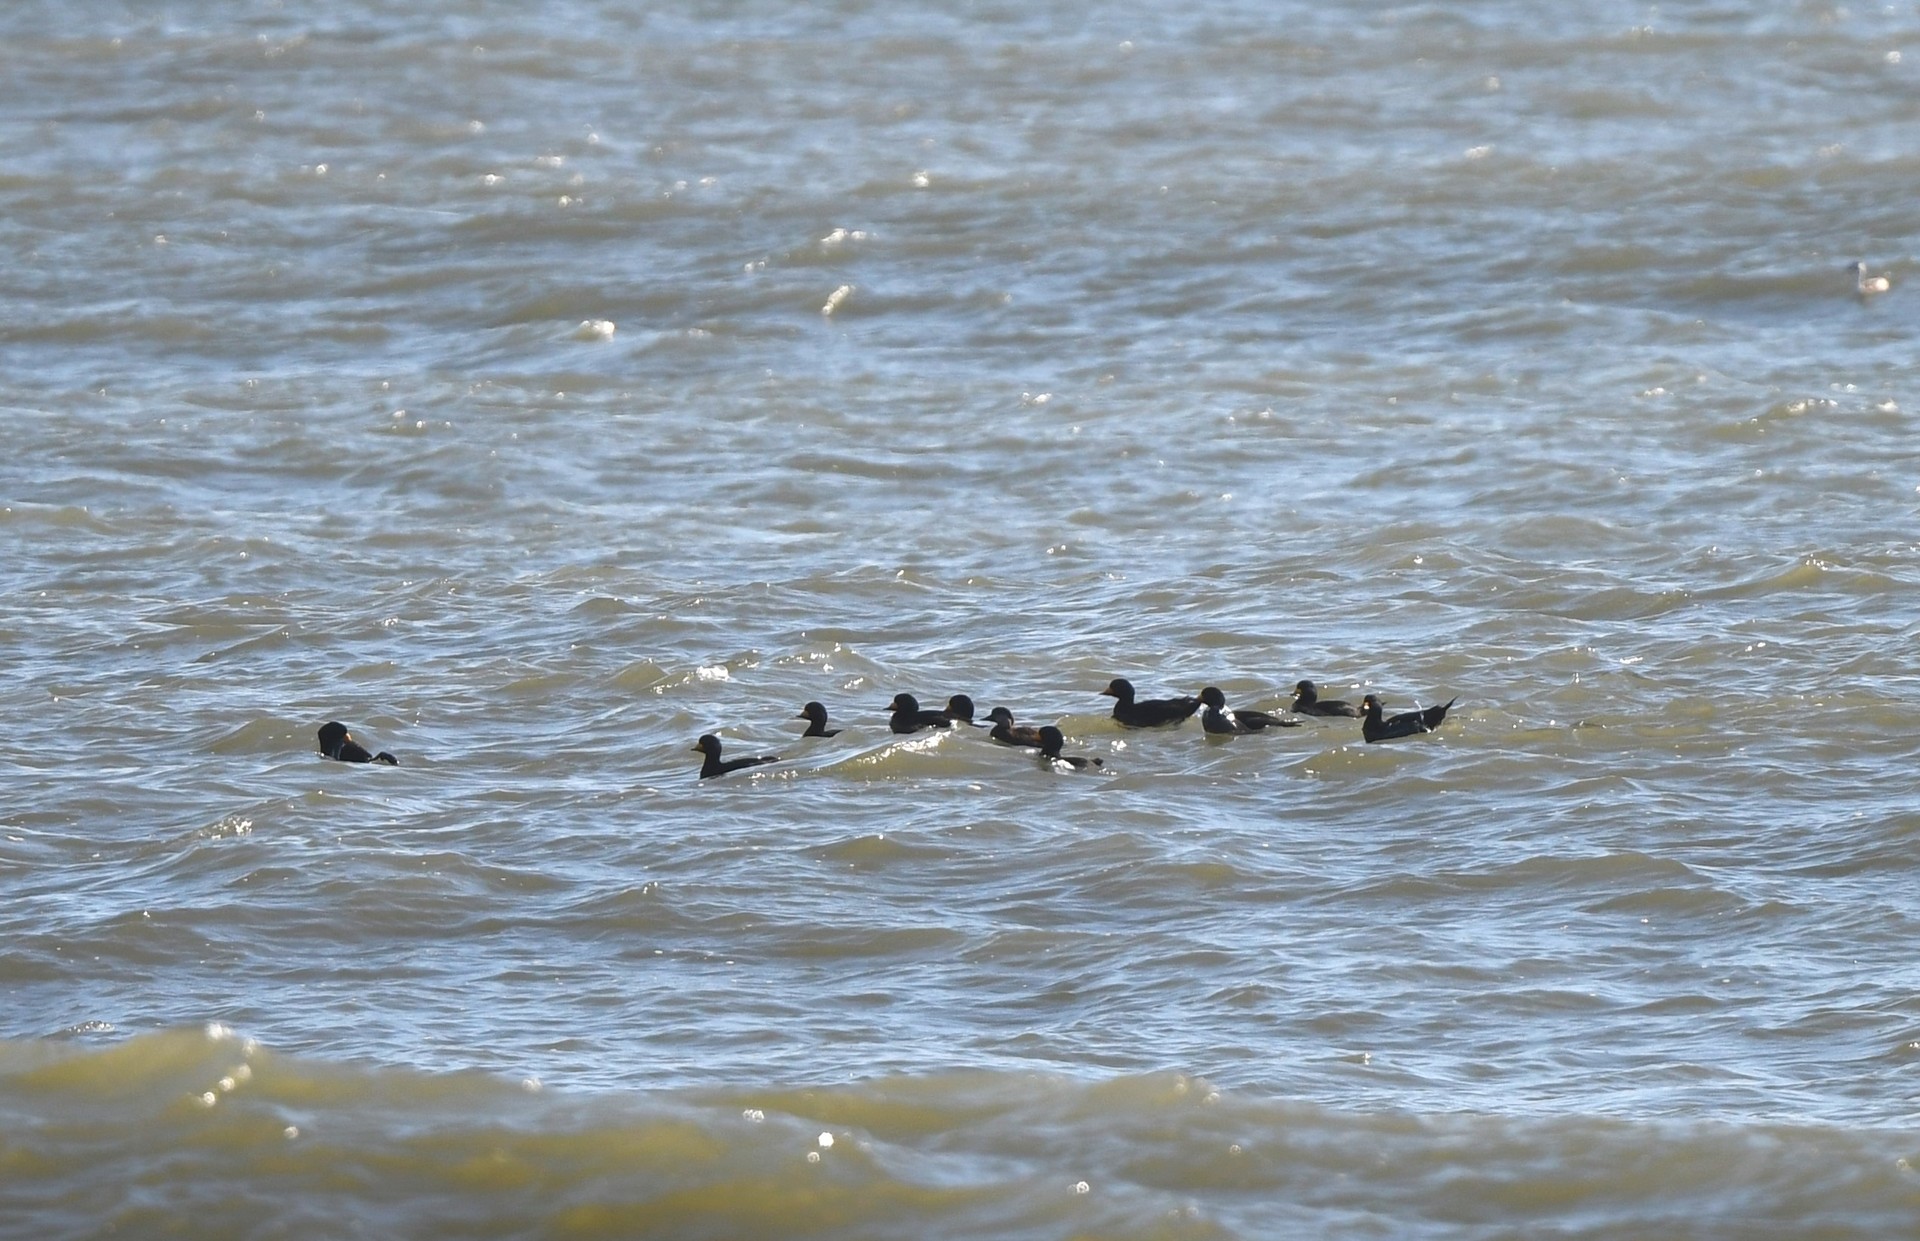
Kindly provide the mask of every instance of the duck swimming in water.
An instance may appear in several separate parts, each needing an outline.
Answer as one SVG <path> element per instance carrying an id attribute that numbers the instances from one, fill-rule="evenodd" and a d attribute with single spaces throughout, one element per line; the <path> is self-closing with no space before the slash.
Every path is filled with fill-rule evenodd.
<path id="1" fill-rule="evenodd" d="M 1134 687 L 1127 679 L 1115 678 L 1100 694 L 1116 698 L 1111 717 L 1125 727 L 1144 728 L 1177 725 L 1200 709 L 1200 698 L 1188 696 L 1168 699 L 1136 700 Z"/>
<path id="2" fill-rule="evenodd" d="M 952 720 L 945 711 L 921 709 L 916 698 L 909 693 L 898 693 L 887 708 L 891 711 L 890 728 L 893 733 L 904 735 L 930 728 L 947 728 L 952 726 Z"/>
<path id="3" fill-rule="evenodd" d="M 967 694 L 954 694 L 948 699 L 944 712 L 951 722 L 977 726 L 974 720 L 975 704 Z"/>
<path id="4" fill-rule="evenodd" d="M 823 704 L 817 701 L 811 701 L 805 704 L 801 712 L 796 718 L 809 720 L 809 727 L 800 735 L 804 737 L 831 737 L 837 735 L 840 729 L 827 729 L 828 713 Z"/>
<path id="5" fill-rule="evenodd" d="M 1297 727 L 1299 722 L 1258 710 L 1227 710 L 1222 690 L 1209 686 L 1202 690 L 1200 699 L 1205 708 L 1201 717 L 1203 731 L 1215 735 L 1240 735 L 1262 731 L 1271 727 Z"/>
<path id="6" fill-rule="evenodd" d="M 1846 269 L 1856 276 L 1856 294 L 1863 298 L 1886 292 L 1890 289 L 1890 280 L 1886 275 L 1868 276 L 1866 263 L 1862 260 L 1857 260 Z"/>
<path id="7" fill-rule="evenodd" d="M 1443 720 L 1456 699 L 1452 699 L 1446 704 L 1382 718 L 1382 706 L 1377 696 L 1370 694 L 1364 698 L 1363 737 L 1369 743 L 1416 735 L 1434 730 Z"/>
<path id="8" fill-rule="evenodd" d="M 1097 757 L 1069 756 L 1061 753 L 1065 738 L 1057 727 L 1050 725 L 1039 728 L 1041 760 L 1049 765 L 1062 764 L 1076 770 L 1098 769 L 1104 766 L 1103 760 Z"/>
<path id="9" fill-rule="evenodd" d="M 371 753 L 355 741 L 345 725 L 337 721 L 331 721 L 318 728 L 319 751 L 328 759 L 356 763 L 380 763 L 397 766 L 398 759 L 388 752 Z"/>
<path id="10" fill-rule="evenodd" d="M 718 737 L 710 734 L 700 736 L 693 751 L 705 755 L 699 778 L 704 779 L 717 777 L 739 769 L 779 761 L 779 756 L 757 756 L 722 761 L 722 745 Z"/>
<path id="11" fill-rule="evenodd" d="M 1333 716 L 1357 718 L 1363 714 L 1361 709 L 1344 700 L 1322 700 L 1318 698 L 1315 684 L 1310 680 L 1301 680 L 1295 685 L 1293 709 L 1298 715 Z"/>
<path id="12" fill-rule="evenodd" d="M 990 711 L 987 718 L 993 725 L 988 739 L 1003 745 L 1021 747 L 1038 748 L 1042 744 L 1040 728 L 1015 724 L 1013 715 L 1008 707 L 1000 706 Z"/>

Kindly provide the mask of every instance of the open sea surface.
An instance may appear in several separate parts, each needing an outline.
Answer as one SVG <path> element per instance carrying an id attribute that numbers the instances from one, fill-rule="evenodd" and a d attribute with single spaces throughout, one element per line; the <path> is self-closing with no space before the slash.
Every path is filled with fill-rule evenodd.
<path id="1" fill-rule="evenodd" d="M 1873 1239 L 1920 1236 L 1920 395 L 1920 5 L 963 0 L 22 2 L 0 23 L 0 1236 L 253 1238 Z M 1122 675 L 1153 697 L 1221 686 L 1232 704 L 1280 709 L 1297 679 L 1398 710 L 1459 699 L 1437 733 L 1370 747 L 1348 719 L 1229 739 L 1119 729 L 1098 690 Z M 971 729 L 893 737 L 884 706 L 899 691 L 1057 723 L 1101 773 L 1056 771 Z M 779 763 L 703 782 L 691 746 L 705 732 Z M 332 718 L 400 767 L 327 763 L 314 732 Z M 844 732 L 802 741 L 796 712 L 814 698 Z M 1853 260 L 1893 287 L 1856 295 Z"/>

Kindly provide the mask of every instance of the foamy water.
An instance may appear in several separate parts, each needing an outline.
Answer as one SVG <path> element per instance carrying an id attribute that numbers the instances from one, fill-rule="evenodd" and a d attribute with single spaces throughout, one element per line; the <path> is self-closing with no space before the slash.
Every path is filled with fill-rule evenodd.
<path id="1" fill-rule="evenodd" d="M 0 841 L 0 1230 L 24 1235 L 1488 1237 L 1899 1236 L 1920 1224 L 1915 1152 L 1915 594 L 1913 6 L 1846 10 L 1433 8 L 744 6 L 657 14 L 591 4 L 411 9 L 331 2 L 230 12 L 32 5 L 0 17 L 0 407 L 0 700 L 9 723 Z M 1435 735 L 1368 747 L 1348 719 L 1228 740 L 1117 728 L 1097 691 L 1112 678 L 1274 710 L 1298 678 L 1399 710 L 1460 698 Z M 1102 774 L 1060 773 L 971 731 L 894 738 L 884 706 L 899 691 L 1057 723 Z M 337 718 L 399 769 L 325 763 L 313 734 Z M 696 736 L 781 763 L 700 782 Z M 826 702 L 840 736 L 799 740 L 806 700 Z M 1892 288 L 1857 296 L 1856 258 Z"/>

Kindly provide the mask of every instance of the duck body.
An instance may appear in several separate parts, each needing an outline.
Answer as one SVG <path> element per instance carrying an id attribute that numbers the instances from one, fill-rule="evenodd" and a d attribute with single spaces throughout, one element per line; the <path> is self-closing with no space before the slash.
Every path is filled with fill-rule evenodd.
<path id="1" fill-rule="evenodd" d="M 952 726 L 952 721 L 945 711 L 926 709 L 921 709 L 916 698 L 909 693 L 898 693 L 889 705 L 891 731 L 896 734 L 907 735 L 929 728 L 946 728 Z"/>
<path id="2" fill-rule="evenodd" d="M 1416 735 L 1434 730 L 1443 720 L 1456 699 L 1452 699 L 1446 704 L 1383 718 L 1381 704 L 1376 696 L 1369 694 L 1364 698 L 1363 737 L 1370 743 Z"/>
<path id="3" fill-rule="evenodd" d="M 1040 756 L 1043 762 L 1049 765 L 1063 765 L 1074 770 L 1085 770 L 1102 768 L 1104 764 L 1101 758 L 1065 755 L 1060 752 L 1064 744 L 1064 736 L 1057 727 L 1049 725 L 1038 728 Z"/>
<path id="4" fill-rule="evenodd" d="M 1363 713 L 1359 707 L 1342 700 L 1322 700 L 1318 698 L 1316 687 L 1311 680 L 1302 680 L 1295 685 L 1293 709 L 1297 714 L 1314 716 L 1360 718 Z"/>
<path id="5" fill-rule="evenodd" d="M 1202 730 L 1213 735 L 1240 735 L 1259 732 L 1275 727 L 1297 727 L 1299 722 L 1258 710 L 1230 710 L 1226 707 L 1223 693 L 1216 687 L 1209 686 L 1202 690 L 1200 698 L 1204 708 L 1201 716 Z"/>
<path id="6" fill-rule="evenodd" d="M 1019 747 L 1038 748 L 1042 745 L 1041 728 L 1017 725 L 1010 710 L 1004 707 L 996 707 L 987 715 L 993 726 L 989 734 L 990 740 L 1003 745 Z"/>
<path id="7" fill-rule="evenodd" d="M 828 716 L 827 711 L 823 704 L 817 701 L 811 701 L 805 704 L 801 712 L 796 718 L 809 720 L 809 727 L 800 735 L 804 737 L 831 737 L 837 735 L 840 729 L 827 727 Z"/>
<path id="8" fill-rule="evenodd" d="M 722 744 L 716 735 L 708 734 L 700 737 L 692 751 L 705 755 L 699 778 L 706 779 L 717 777 L 740 769 L 779 761 L 779 756 L 757 756 L 726 760 L 722 760 Z"/>
<path id="9" fill-rule="evenodd" d="M 1187 696 L 1165 699 L 1136 700 L 1134 686 L 1124 678 L 1115 678 L 1100 694 L 1116 698 L 1111 714 L 1113 719 L 1124 727 L 1147 728 L 1177 725 L 1200 709 L 1201 701 L 1198 697 Z"/>
<path id="10" fill-rule="evenodd" d="M 398 759 L 387 751 L 372 753 L 355 741 L 345 725 L 337 721 L 330 721 L 318 729 L 319 748 L 323 756 L 333 760 L 354 763 L 379 763 L 398 766 Z"/>

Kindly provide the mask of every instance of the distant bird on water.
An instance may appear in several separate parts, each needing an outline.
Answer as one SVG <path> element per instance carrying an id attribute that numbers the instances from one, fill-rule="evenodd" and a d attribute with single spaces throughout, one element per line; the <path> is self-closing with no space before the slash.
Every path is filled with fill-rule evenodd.
<path id="1" fill-rule="evenodd" d="M 356 763 L 379 763 L 398 766 L 398 759 L 388 752 L 371 753 L 355 741 L 345 725 L 337 721 L 331 721 L 318 728 L 319 751 L 328 759 Z"/>
<path id="2" fill-rule="evenodd" d="M 1369 743 L 1422 734 L 1437 728 L 1457 699 L 1452 699 L 1446 704 L 1382 718 L 1382 706 L 1377 696 L 1370 694 L 1364 698 L 1363 737 Z"/>
<path id="3" fill-rule="evenodd" d="M 1856 276 L 1856 294 L 1864 298 L 1873 295 L 1887 292 L 1891 287 L 1889 278 L 1884 275 L 1869 276 L 1866 263 L 1862 260 L 1857 260 L 1847 268 Z"/>
<path id="4" fill-rule="evenodd" d="M 1201 716 L 1203 731 L 1215 735 L 1240 735 L 1262 731 L 1271 727 L 1297 727 L 1299 722 L 1258 710 L 1230 710 L 1226 708 L 1223 692 L 1216 687 L 1208 686 L 1201 691 L 1200 699 L 1205 708 Z"/>
<path id="5" fill-rule="evenodd" d="M 1010 709 L 1002 706 L 991 709 L 987 718 L 994 725 L 988 736 L 990 740 L 1003 745 L 1036 748 L 1042 744 L 1040 727 L 1016 725 Z"/>
<path id="6" fill-rule="evenodd" d="M 809 727 L 800 735 L 804 737 L 831 737 L 837 735 L 840 729 L 827 727 L 828 713 L 823 704 L 817 701 L 807 702 L 796 718 L 809 720 Z"/>
<path id="7" fill-rule="evenodd" d="M 1076 770 L 1098 769 L 1104 766 L 1103 760 L 1096 757 L 1062 755 L 1061 750 L 1064 744 L 1064 736 L 1056 726 L 1048 725 L 1039 728 L 1041 758 L 1049 764 L 1063 764 Z"/>
<path id="8" fill-rule="evenodd" d="M 902 692 L 894 697 L 888 708 L 891 712 L 890 728 L 893 733 L 904 735 L 930 728 L 946 728 L 952 726 L 952 720 L 945 711 L 921 709 L 914 695 Z"/>
<path id="9" fill-rule="evenodd" d="M 705 755 L 699 778 L 706 779 L 720 776 L 743 768 L 780 761 L 778 755 L 748 757 L 722 761 L 722 745 L 718 737 L 710 734 L 700 736 L 693 751 Z"/>
<path id="10" fill-rule="evenodd" d="M 1295 685 L 1293 709 L 1298 715 L 1333 716 L 1357 718 L 1362 715 L 1361 709 L 1344 700 L 1323 700 L 1318 698 L 1315 684 L 1310 680 L 1301 680 Z"/>
<path id="11" fill-rule="evenodd" d="M 1116 698 L 1111 715 L 1115 721 L 1126 727 L 1145 728 L 1177 725 L 1200 709 L 1200 698 L 1189 696 L 1166 699 L 1136 700 L 1134 687 L 1127 679 L 1115 678 L 1100 694 Z"/>

